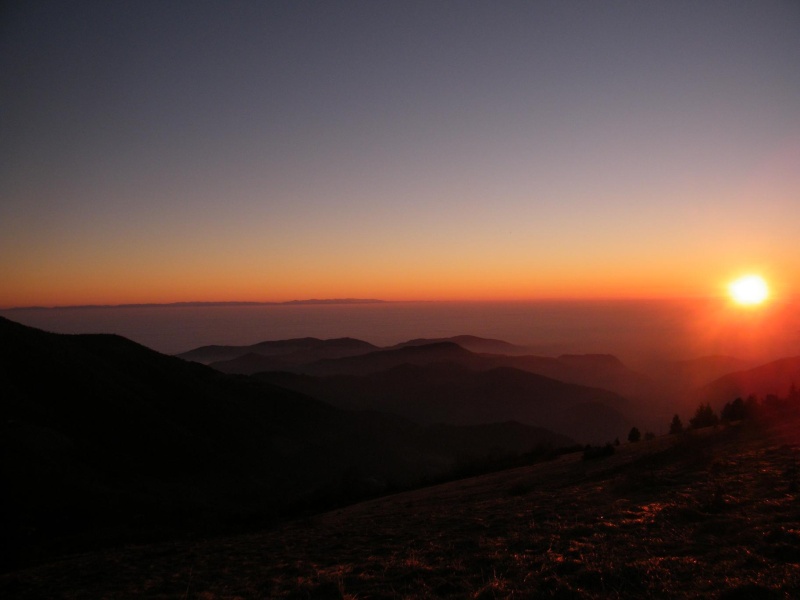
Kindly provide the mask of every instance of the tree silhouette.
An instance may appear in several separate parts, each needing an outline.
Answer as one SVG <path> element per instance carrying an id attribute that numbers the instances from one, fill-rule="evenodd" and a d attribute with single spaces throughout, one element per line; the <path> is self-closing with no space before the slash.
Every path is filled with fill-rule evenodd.
<path id="1" fill-rule="evenodd" d="M 746 417 L 746 409 L 745 404 L 741 397 L 737 397 L 733 402 L 726 403 L 721 412 L 721 420 L 724 422 L 728 422 L 741 420 Z"/>
<path id="2" fill-rule="evenodd" d="M 640 430 L 636 427 L 632 427 L 628 435 L 628 441 L 632 443 L 639 442 L 641 438 L 641 434 Z"/>
<path id="3" fill-rule="evenodd" d="M 682 422 L 678 414 L 675 414 L 670 424 L 669 434 L 674 435 L 682 433 L 684 429 Z"/>
<path id="4" fill-rule="evenodd" d="M 800 403 L 800 390 L 793 381 L 788 392 L 787 400 L 792 406 L 796 408 Z"/>
<path id="5" fill-rule="evenodd" d="M 690 421 L 690 429 L 694 429 L 717 425 L 720 420 L 709 404 L 701 404 L 697 409 L 694 417 Z"/>

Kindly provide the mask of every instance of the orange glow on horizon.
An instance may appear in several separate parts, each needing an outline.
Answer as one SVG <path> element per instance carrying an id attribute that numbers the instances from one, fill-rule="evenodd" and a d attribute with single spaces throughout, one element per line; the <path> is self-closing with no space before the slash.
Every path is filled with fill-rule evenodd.
<path id="1" fill-rule="evenodd" d="M 355 298 L 400 302 L 426 301 L 437 302 L 520 302 L 546 300 L 631 300 L 642 299 L 703 297 L 687 289 L 672 288 L 665 290 L 660 286 L 630 286 L 586 287 L 575 285 L 514 287 L 509 285 L 480 289 L 452 282 L 417 287 L 398 285 L 379 286 L 361 285 L 343 286 L 339 285 L 325 286 L 304 285 L 293 287 L 276 285 L 254 286 L 202 285 L 179 285 L 175 285 L 160 289 L 155 286 L 118 286 L 113 291 L 99 285 L 70 286 L 57 289 L 40 289 L 0 297 L 0 308 L 35 306 L 51 307 L 64 306 L 150 304 L 166 304 L 186 302 L 285 302 L 294 300 Z"/>
<path id="2" fill-rule="evenodd" d="M 333 264 L 270 264 L 261 260 L 241 264 L 233 261 L 184 264 L 164 264 L 154 267 L 132 264 L 127 270 L 112 268 L 93 269 L 80 265 L 72 271 L 21 270 L 9 280 L 12 284 L 0 290 L 0 307 L 144 304 L 165 304 L 181 302 L 280 302 L 311 299 L 355 298 L 402 301 L 520 302 L 543 300 L 613 300 L 701 298 L 718 296 L 723 292 L 719 275 L 722 269 L 715 265 L 716 275 L 708 268 L 686 269 L 682 262 L 645 272 L 637 264 L 600 266 L 593 264 L 550 265 L 532 260 L 506 264 L 488 260 L 460 263 L 441 261 L 398 263 L 389 268 L 384 262 L 366 257 L 356 270 Z M 769 301 L 792 297 L 794 291 L 787 269 L 761 270 L 770 280 Z"/>

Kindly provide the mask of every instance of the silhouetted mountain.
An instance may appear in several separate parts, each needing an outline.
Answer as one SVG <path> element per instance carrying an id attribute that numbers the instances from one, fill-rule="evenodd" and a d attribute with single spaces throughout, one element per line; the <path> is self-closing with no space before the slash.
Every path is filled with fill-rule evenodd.
<path id="1" fill-rule="evenodd" d="M 230 374 L 240 374 L 244 375 L 266 371 L 287 371 L 297 367 L 299 365 L 282 356 L 265 356 L 261 354 L 251 352 L 232 359 L 213 362 L 209 363 L 210 367 L 222 372 Z"/>
<path id="2" fill-rule="evenodd" d="M 364 341 L 348 338 L 324 340 L 309 337 L 295 339 L 272 341 L 266 341 L 247 346 L 229 346 L 213 345 L 201 347 L 176 355 L 180 358 L 205 364 L 228 361 L 247 355 L 257 355 L 274 358 L 278 364 L 297 365 L 324 359 L 345 357 L 370 352 L 379 348 Z M 238 369 L 232 372 L 243 372 Z M 268 360 L 265 364 L 270 364 Z"/>
<path id="3" fill-rule="evenodd" d="M 747 369 L 753 365 L 744 360 L 729 356 L 711 355 L 688 360 L 675 361 L 667 365 L 666 377 L 679 380 L 685 387 L 695 388 L 704 385 L 727 374 Z"/>
<path id="4" fill-rule="evenodd" d="M 685 396 L 690 392 L 727 374 L 753 367 L 752 363 L 731 356 L 711 355 L 687 360 L 650 362 L 645 371 L 657 385 L 658 389 L 663 390 L 664 394 L 671 396 Z"/>
<path id="5" fill-rule="evenodd" d="M 115 335 L 50 335 L 0 318 L 3 481 L 3 530 L 29 544 L 46 531 L 49 537 L 78 535 L 84 531 L 126 528 L 148 528 L 146 516 L 174 514 L 177 521 L 227 511 L 234 503 L 242 513 L 255 510 L 266 513 L 283 510 L 289 500 L 302 497 L 326 482 L 325 471 L 341 459 L 340 440 L 354 429 L 342 411 L 293 392 L 245 380 L 234 380 L 208 368 L 157 353 Z"/>
<path id="6" fill-rule="evenodd" d="M 508 419 L 551 428 L 581 440 L 595 442 L 623 435 L 631 417 L 641 419 L 653 406 L 628 402 L 611 392 L 622 392 L 632 398 L 645 398 L 653 387 L 651 379 L 629 370 L 613 355 L 564 355 L 556 358 L 521 355 L 515 356 L 470 352 L 454 340 L 481 346 L 503 347 L 504 342 L 458 335 L 445 341 L 414 340 L 389 349 L 381 349 L 361 354 L 306 363 L 293 362 L 289 353 L 268 357 L 249 354 L 226 362 L 212 363 L 212 367 L 226 372 L 247 373 L 278 371 L 329 378 L 323 383 L 299 383 L 297 379 L 264 376 L 263 380 L 280 381 L 291 387 L 345 408 L 387 411 L 427 423 L 440 421 L 461 424 L 484 423 Z M 501 398 L 490 389 L 477 398 L 475 374 L 466 371 L 505 373 L 506 379 L 519 370 L 538 377 L 529 378 L 528 389 L 510 398 Z M 533 410 L 530 398 L 544 399 L 546 406 L 561 407 L 551 414 L 541 409 Z M 566 407 L 584 401 L 584 414 L 566 416 Z M 543 390 L 541 383 L 545 378 L 557 385 Z M 432 367 L 432 369 L 411 370 L 402 368 L 411 365 Z M 453 375 L 453 381 L 443 382 L 442 375 Z M 285 342 L 271 346 L 278 351 Z M 667 418 L 659 413 L 656 423 Z M 589 394 L 584 393 L 585 388 L 596 388 Z M 594 425 L 585 426 L 586 416 Z M 522 405 L 518 400 L 524 396 L 527 400 Z M 505 381 L 495 381 L 501 388 Z"/>
<path id="7" fill-rule="evenodd" d="M 599 388 L 636 400 L 631 403 L 616 397 L 610 404 L 607 395 L 592 408 L 592 414 L 605 424 L 600 428 L 591 428 L 589 439 L 575 417 L 565 426 L 560 418 L 558 430 L 570 435 L 590 441 L 600 441 L 600 437 L 614 431 L 612 438 L 622 434 L 621 428 L 632 419 L 647 427 L 655 426 L 667 418 L 667 411 L 658 411 L 651 399 L 656 387 L 651 379 L 629 369 L 615 356 L 605 354 L 567 355 L 556 357 L 499 354 L 466 350 L 464 344 L 477 349 L 510 350 L 516 352 L 522 348 L 502 341 L 468 336 L 457 336 L 440 340 L 414 339 L 386 349 L 375 349 L 343 357 L 309 361 L 312 352 L 296 349 L 297 344 L 309 344 L 308 340 L 265 342 L 259 345 L 274 354 L 266 357 L 263 352 L 246 354 L 228 361 L 213 362 L 210 366 L 227 373 L 251 374 L 274 371 L 317 376 L 367 376 L 407 365 L 430 366 L 452 365 L 475 371 L 491 371 L 497 369 L 513 369 L 584 387 Z M 303 386 L 296 388 L 343 407 L 385 410 L 429 423 L 438 420 L 460 423 L 490 422 L 494 420 L 490 415 L 494 398 L 486 397 L 474 402 L 475 406 L 483 406 L 486 415 L 463 420 L 467 413 L 466 404 L 458 410 L 446 409 L 441 396 L 436 396 L 423 411 L 414 402 L 429 395 L 442 382 L 429 380 L 429 373 L 404 373 L 407 380 L 422 375 L 423 379 L 417 382 L 397 381 L 391 376 L 371 378 L 353 388 L 353 383 L 335 380 L 328 386 Z M 547 427 L 551 426 L 550 421 L 531 421 L 531 415 L 519 410 L 498 412 L 497 418 L 518 420 Z M 552 403 L 564 405 L 563 399 L 575 389 L 566 388 L 552 399 Z M 464 397 L 465 390 L 450 391 L 451 396 Z M 385 404 L 382 399 L 395 396 L 394 403 Z M 604 407 L 612 409 L 614 414 L 604 414 Z M 362 347 L 352 340 L 354 350 Z M 319 340 L 314 340 L 314 348 L 318 348 Z M 408 392 L 409 384 L 416 389 Z"/>
<path id="8" fill-rule="evenodd" d="M 389 369 L 402 365 L 425 365 L 446 362 L 462 364 L 468 363 L 477 365 L 480 359 L 474 354 L 452 342 L 440 342 L 419 346 L 412 346 L 386 350 L 381 350 L 344 358 L 323 360 L 296 368 L 295 372 L 317 375 L 327 375 L 336 374 L 359 375 L 372 373 Z"/>
<path id="9" fill-rule="evenodd" d="M 266 342 L 249 346 L 207 346 L 179 355 L 183 358 L 208 364 L 214 368 L 227 373 L 250 374 L 267 371 L 283 371 L 321 375 L 344 374 L 368 374 L 404 364 L 429 364 L 437 362 L 452 362 L 477 370 L 485 370 L 501 367 L 512 367 L 571 383 L 606 389 L 630 398 L 652 398 L 655 386 L 652 379 L 629 369 L 617 358 L 611 355 L 595 354 L 552 357 L 534 356 L 525 353 L 525 348 L 502 341 L 465 335 L 438 339 L 417 338 L 389 348 L 379 348 L 365 342 L 349 339 L 323 341 L 312 338 Z"/>
<path id="10" fill-rule="evenodd" d="M 484 338 L 468 335 L 461 335 L 445 338 L 419 338 L 400 343 L 392 347 L 392 349 L 412 346 L 422 346 L 437 343 L 447 342 L 454 343 L 474 353 L 486 353 L 512 355 L 524 354 L 527 353 L 527 348 L 509 343 L 501 340 Z"/>
<path id="11" fill-rule="evenodd" d="M 481 436 L 446 448 L 432 446 L 424 429 L 402 418 L 370 412 L 347 412 L 293 391 L 250 378 L 229 376 L 199 364 L 163 355 L 116 335 L 53 335 L 0 318 L 0 482 L 4 561 L 104 542 L 163 535 L 172 531 L 206 531 L 275 518 L 310 503 L 341 501 L 443 475 L 469 450 L 481 452 Z M 509 429 L 508 444 L 500 434 L 493 438 L 505 452 L 569 440 L 538 428 L 497 425 Z"/>
<path id="12" fill-rule="evenodd" d="M 772 395 L 785 397 L 793 385 L 800 390 L 800 356 L 779 359 L 754 368 L 727 374 L 696 390 L 693 397 L 698 402 L 708 402 L 716 409 L 720 409 L 726 402 L 730 402 L 738 397 L 744 398 L 751 394 L 761 397 Z"/>
<path id="13" fill-rule="evenodd" d="M 588 354 L 586 355 L 563 355 L 556 358 L 526 355 L 514 356 L 481 355 L 487 365 L 510 367 L 542 375 L 569 383 L 606 389 L 629 398 L 641 398 L 649 396 L 654 385 L 651 379 L 628 368 L 615 356 L 602 354 Z"/>
<path id="14" fill-rule="evenodd" d="M 567 383 L 536 374 L 506 367 L 500 367 L 483 371 L 474 370 L 459 364 L 440 361 L 426 364 L 403 364 L 385 371 L 358 375 L 339 374 L 330 376 L 313 376 L 284 373 L 261 373 L 254 377 L 322 399 L 342 408 L 375 410 L 393 413 L 424 423 L 445 423 L 465 425 L 511 420 L 560 432 L 583 442 L 603 442 L 625 434 L 631 423 L 622 414 L 632 407 L 626 399 L 610 391 Z"/>

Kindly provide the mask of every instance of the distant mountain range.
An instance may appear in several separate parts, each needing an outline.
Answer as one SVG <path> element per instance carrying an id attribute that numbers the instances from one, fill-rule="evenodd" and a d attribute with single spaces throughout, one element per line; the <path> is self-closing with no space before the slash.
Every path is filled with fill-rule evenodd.
<path id="1" fill-rule="evenodd" d="M 490 459 L 580 443 L 601 443 L 626 436 L 629 429 L 660 408 L 646 394 L 657 395 L 657 380 L 632 371 L 610 354 L 535 357 L 506 342 L 466 336 L 440 339 L 416 339 L 384 349 L 352 338 L 278 340 L 247 346 L 205 346 L 176 357 L 163 355 L 117 335 L 68 335 L 48 333 L 0 317 L 0 526 L 3 532 L 0 565 L 107 543 L 161 537 L 172 532 L 213 532 L 264 525 L 299 511 L 324 507 L 427 482 Z M 668 406 L 688 419 L 689 402 L 710 401 L 715 408 L 739 395 L 784 394 L 800 380 L 800 357 L 787 358 L 756 367 L 718 374 L 742 363 L 729 357 L 709 357 L 664 367 L 704 381 Z M 214 368 L 193 361 L 211 362 Z"/>
<path id="2" fill-rule="evenodd" d="M 654 385 L 650 378 L 629 369 L 614 356 L 597 354 L 545 357 L 529 355 L 526 348 L 502 341 L 469 336 L 457 336 L 448 338 L 428 339 L 415 339 L 386 348 L 381 348 L 365 342 L 348 338 L 325 340 L 306 338 L 265 342 L 247 346 L 206 346 L 177 355 L 181 358 L 204 363 L 226 373 L 251 374 L 267 371 L 285 371 L 310 375 L 329 375 L 340 374 L 363 375 L 405 364 L 429 364 L 437 362 L 454 362 L 476 370 L 485 370 L 501 367 L 509 367 L 542 375 L 566 382 L 607 389 L 632 398 L 647 395 Z"/>
<path id="3" fill-rule="evenodd" d="M 472 352 L 479 353 L 488 353 L 510 355 L 520 355 L 530 353 L 527 347 L 512 344 L 501 340 L 484 338 L 470 335 L 459 335 L 445 338 L 417 338 L 398 344 L 391 348 L 396 348 L 427 345 L 435 343 L 448 342 L 456 344 Z"/>
<path id="4" fill-rule="evenodd" d="M 736 397 L 749 394 L 785 394 L 791 384 L 800 382 L 793 359 L 785 359 L 748 371 L 754 365 L 731 356 L 709 356 L 679 361 L 663 361 L 646 374 L 630 370 L 615 356 L 604 354 L 537 356 L 528 353 L 527 348 L 494 339 L 465 335 L 445 338 L 419 338 L 384 348 L 349 338 L 325 340 L 310 338 L 265 342 L 248 346 L 209 346 L 178 355 L 183 358 L 202 361 L 216 369 L 231 374 L 259 374 L 259 378 L 320 398 L 340 407 L 382 410 L 424 422 L 472 423 L 485 421 L 489 403 L 496 408 L 495 415 L 548 427 L 583 441 L 595 442 L 634 423 L 659 431 L 675 413 L 690 416 L 700 402 L 709 402 L 718 409 Z M 487 393 L 480 399 L 476 395 L 481 386 L 475 373 L 495 371 L 494 377 L 520 380 L 518 370 L 579 387 L 559 389 L 529 380 L 513 396 Z M 455 402 L 452 398 L 473 399 L 469 402 Z M 571 419 L 559 417 L 559 412 L 572 415 Z M 519 404 L 518 398 L 527 398 L 527 404 Z M 588 419 L 594 427 L 580 425 Z M 548 407 L 546 413 L 533 407 Z M 472 385 L 458 387 L 468 380 Z M 408 380 L 418 380 L 414 387 Z"/>
<path id="5" fill-rule="evenodd" d="M 380 371 L 364 374 L 344 374 L 321 376 L 298 375 L 287 373 L 264 373 L 254 376 L 261 380 L 322 399 L 338 407 L 356 410 L 374 410 L 399 415 L 425 424 L 444 423 L 459 425 L 476 425 L 509 420 L 542 427 L 562 433 L 583 442 L 601 443 L 626 435 L 632 424 L 623 412 L 631 405 L 626 399 L 609 391 L 572 384 L 516 369 L 501 367 L 485 370 L 475 370 L 457 363 L 438 362 L 426 364 L 409 362 Z M 432 349 L 438 350 L 438 343 Z"/>
<path id="6" fill-rule="evenodd" d="M 72 305 L 47 307 L 43 306 L 29 306 L 13 307 L 5 310 L 37 310 L 60 309 L 84 309 L 107 308 L 141 308 L 164 307 L 178 307 L 182 308 L 193 307 L 236 306 L 273 306 L 288 305 L 365 304 L 383 303 L 387 301 L 376 299 L 341 298 L 343 299 L 317 299 L 295 300 L 279 302 L 234 301 L 222 302 L 190 302 L 156 303 L 123 304 L 109 305 Z"/>
<path id="7" fill-rule="evenodd" d="M 376 412 L 341 410 L 309 396 L 253 378 L 227 375 L 202 365 L 160 354 L 116 335 L 69 335 L 46 333 L 0 317 L 0 479 L 4 491 L 0 498 L 0 523 L 3 533 L 1 562 L 114 540 L 137 539 L 170 531 L 226 529 L 238 523 L 266 522 L 310 506 L 324 506 L 442 477 L 466 461 L 525 452 L 541 446 L 558 447 L 574 443 L 570 438 L 538 427 L 516 423 L 496 423 L 470 427 L 424 427 L 402 418 Z"/>
<path id="8" fill-rule="evenodd" d="M 206 364 L 215 364 L 231 363 L 232 369 L 217 368 L 224 372 L 246 374 L 266 370 L 277 370 L 294 365 L 302 365 L 324 359 L 352 356 L 380 349 L 368 342 L 347 338 L 324 340 L 308 337 L 296 339 L 263 342 L 246 346 L 225 346 L 215 345 L 205 346 L 177 355 L 181 358 Z M 258 364 L 255 357 L 263 359 L 262 363 Z M 244 366 L 250 361 L 252 366 Z"/>
<path id="9" fill-rule="evenodd" d="M 652 380 L 627 368 L 615 357 L 608 355 L 565 355 L 558 357 L 542 357 L 525 354 L 526 349 L 503 341 L 463 335 L 449 338 L 416 339 L 385 348 L 350 339 L 321 340 L 312 338 L 266 342 L 249 346 L 218 346 L 199 348 L 178 356 L 192 360 L 200 360 L 221 371 L 234 374 L 248 374 L 284 372 L 307 376 L 303 378 L 263 375 L 259 377 L 311 395 L 341 407 L 386 411 L 425 423 L 442 422 L 457 424 L 484 423 L 499 419 L 509 419 L 550 428 L 585 442 L 603 442 L 627 434 L 633 419 L 653 409 L 638 402 L 654 388 Z M 502 396 L 473 379 L 481 372 L 492 372 L 497 379 L 515 380 L 514 393 Z M 396 368 L 420 366 L 414 373 L 407 371 L 398 378 Z M 475 396 L 477 389 L 485 389 L 483 396 Z M 461 375 L 452 376 L 454 368 L 460 369 Z M 468 380 L 472 385 L 459 385 Z M 454 400 L 470 398 L 470 402 Z"/>

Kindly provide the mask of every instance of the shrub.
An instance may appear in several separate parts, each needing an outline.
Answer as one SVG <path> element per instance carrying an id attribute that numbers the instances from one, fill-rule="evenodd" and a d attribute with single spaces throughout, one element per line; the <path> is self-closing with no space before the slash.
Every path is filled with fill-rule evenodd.
<path id="1" fill-rule="evenodd" d="M 628 441 L 632 443 L 639 442 L 641 438 L 641 434 L 640 430 L 636 427 L 632 427 L 628 435 Z"/>

